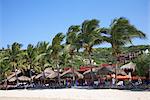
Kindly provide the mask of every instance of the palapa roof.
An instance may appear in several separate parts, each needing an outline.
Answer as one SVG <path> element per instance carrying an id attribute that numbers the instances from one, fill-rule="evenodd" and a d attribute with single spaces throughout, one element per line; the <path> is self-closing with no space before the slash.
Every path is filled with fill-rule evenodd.
<path id="1" fill-rule="evenodd" d="M 70 68 L 70 69 L 62 73 L 61 76 L 62 77 L 67 74 L 73 74 L 74 73 L 77 77 L 82 79 L 84 76 L 80 73 L 75 70 Z"/>
<path id="2" fill-rule="evenodd" d="M 9 79 L 8 80 L 9 82 L 13 82 L 17 80 L 18 79 L 14 76 Z"/>
<path id="3" fill-rule="evenodd" d="M 90 69 L 86 71 L 83 73 L 85 79 L 89 79 L 93 78 L 96 79 L 97 78 L 95 73 L 95 69 L 93 70 Z"/>
<path id="4" fill-rule="evenodd" d="M 136 64 L 132 62 L 131 62 L 127 64 L 126 64 L 119 68 L 124 70 L 127 69 L 133 69 L 131 70 L 135 71 Z"/>
<path id="5" fill-rule="evenodd" d="M 105 75 L 114 73 L 112 67 L 101 67 L 97 69 L 97 74 L 101 75 Z"/>
<path id="6" fill-rule="evenodd" d="M 22 76 L 18 77 L 18 80 L 21 81 L 30 81 L 31 79 L 29 77 L 25 76 Z M 17 80 L 16 76 L 14 76 L 7 81 L 12 82 L 13 82 Z"/>
<path id="7" fill-rule="evenodd" d="M 25 76 L 22 76 L 18 77 L 18 80 L 21 81 L 30 81 L 31 79 L 29 77 Z"/>
<path id="8" fill-rule="evenodd" d="M 45 78 L 55 78 L 57 75 L 56 71 L 55 73 L 51 68 L 47 68 L 44 70 L 45 71 L 41 73 L 36 76 L 35 75 L 35 79 L 38 79 L 44 76 L 45 74 Z"/>
<path id="9" fill-rule="evenodd" d="M 58 75 L 58 73 L 54 72 L 53 72 L 50 74 L 45 78 L 49 78 L 52 79 L 57 77 Z"/>
<path id="10" fill-rule="evenodd" d="M 38 79 L 43 76 L 43 73 L 38 74 L 36 77 L 35 75 L 35 79 Z"/>
<path id="11" fill-rule="evenodd" d="M 20 74 L 22 72 L 19 70 L 17 70 L 16 73 L 14 71 L 9 77 L 8 75 L 7 80 L 9 80 L 15 76 L 16 75 Z"/>
<path id="12" fill-rule="evenodd" d="M 88 70 L 83 73 L 83 75 L 90 74 L 92 70 L 92 72 L 97 72 L 95 71 L 99 68 L 92 68 Z"/>

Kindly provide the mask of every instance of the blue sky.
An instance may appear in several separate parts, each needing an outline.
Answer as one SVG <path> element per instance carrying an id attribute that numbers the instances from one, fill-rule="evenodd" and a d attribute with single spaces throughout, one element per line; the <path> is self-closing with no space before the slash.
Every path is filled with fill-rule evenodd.
<path id="1" fill-rule="evenodd" d="M 96 19 L 100 20 L 100 27 L 108 27 L 111 22 L 114 18 L 122 17 L 123 16 L 129 19 L 130 21 L 133 25 L 147 34 L 148 39 L 144 40 L 135 39 L 132 43 L 136 45 L 141 44 L 150 44 L 150 23 L 150 12 L 150 0 L 0 0 L 0 48 L 3 47 L 7 47 L 7 44 L 11 44 L 14 42 L 18 42 L 23 44 L 23 48 L 27 48 L 25 47 L 30 43 L 35 45 L 39 41 L 47 41 L 51 43 L 52 39 L 58 32 L 62 32 L 64 33 L 66 32 L 68 27 L 72 25 L 76 25 L 81 24 L 84 20 L 89 19 Z M 101 47 L 109 46 L 111 46 L 107 44 L 102 44 Z"/>

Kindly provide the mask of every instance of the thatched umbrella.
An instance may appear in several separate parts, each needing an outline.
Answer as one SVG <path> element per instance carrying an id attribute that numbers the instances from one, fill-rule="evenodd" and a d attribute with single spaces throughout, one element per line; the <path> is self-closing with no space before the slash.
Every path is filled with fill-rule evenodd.
<path id="1" fill-rule="evenodd" d="M 15 76 L 8 79 L 6 79 L 10 82 L 14 82 L 18 79 L 15 77 Z"/>
<path id="2" fill-rule="evenodd" d="M 51 75 L 52 74 L 56 73 L 50 68 L 47 68 L 44 70 L 45 71 L 41 73 L 36 76 L 35 75 L 35 79 L 43 78 L 47 78 L 48 76 L 48 79 Z"/>
<path id="3" fill-rule="evenodd" d="M 9 77 L 8 75 L 7 80 L 9 80 L 17 75 L 21 73 L 20 69 L 19 71 L 18 69 L 16 73 L 14 71 Z M 14 79 L 12 79 L 12 80 L 13 80 Z"/>
<path id="4" fill-rule="evenodd" d="M 16 73 L 14 72 L 9 76 L 7 77 L 6 81 L 11 82 L 15 82 L 17 80 L 16 75 L 20 74 L 22 72 L 19 70 L 17 70 Z"/>
<path id="5" fill-rule="evenodd" d="M 38 79 L 43 76 L 43 73 L 38 74 L 36 77 L 35 75 L 35 79 Z"/>
<path id="6" fill-rule="evenodd" d="M 91 68 L 93 69 L 90 69 L 84 72 L 83 74 L 85 79 L 92 79 L 92 80 L 97 78 L 95 72 L 96 74 L 96 70 L 98 69 L 94 68 Z"/>
<path id="7" fill-rule="evenodd" d="M 131 63 L 126 64 L 119 68 L 125 70 L 130 70 L 135 71 L 136 64 L 133 63 L 133 62 L 129 62 Z"/>
<path id="8" fill-rule="evenodd" d="M 58 75 L 58 73 L 54 72 L 53 72 L 50 74 L 45 78 L 49 78 L 52 79 L 57 77 Z"/>
<path id="9" fill-rule="evenodd" d="M 130 78 L 130 81 L 132 79 L 131 72 L 134 72 L 136 67 L 136 63 L 135 65 L 133 62 L 129 62 L 131 63 L 126 64 L 119 68 L 125 71 L 126 73 L 127 71 Z"/>
<path id="10" fill-rule="evenodd" d="M 46 68 L 44 71 L 45 74 L 50 74 L 54 72 L 51 68 Z"/>
<path id="11" fill-rule="evenodd" d="M 72 76 L 73 73 L 80 79 L 84 78 L 82 77 L 84 76 L 75 70 L 72 70 L 70 67 L 70 69 L 64 72 L 60 75 L 62 77 L 68 74 L 72 75 L 71 78 L 73 75 Z"/>
<path id="12" fill-rule="evenodd" d="M 97 74 L 100 75 L 105 75 L 114 73 L 113 69 L 109 67 L 101 67 L 97 69 Z"/>
<path id="13" fill-rule="evenodd" d="M 25 76 L 21 76 L 17 78 L 20 80 L 18 81 L 30 81 L 31 79 L 29 77 Z"/>
<path id="14" fill-rule="evenodd" d="M 76 71 L 73 72 L 77 75 L 79 79 L 82 79 L 84 76 L 80 73 Z"/>
<path id="15" fill-rule="evenodd" d="M 86 74 L 90 74 L 92 72 L 96 72 L 98 68 L 92 68 L 88 70 L 83 73 L 85 75 Z"/>

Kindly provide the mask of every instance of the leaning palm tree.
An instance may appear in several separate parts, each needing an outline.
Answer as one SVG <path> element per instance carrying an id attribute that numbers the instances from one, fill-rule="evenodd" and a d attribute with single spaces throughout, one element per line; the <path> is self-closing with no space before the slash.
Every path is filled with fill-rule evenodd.
<path id="1" fill-rule="evenodd" d="M 66 35 L 66 44 L 69 45 L 70 49 L 70 53 L 73 53 L 76 49 L 77 53 L 79 50 L 82 46 L 81 47 L 81 42 L 79 36 L 79 34 L 81 30 L 79 25 L 74 25 L 70 26 Z"/>
<path id="2" fill-rule="evenodd" d="M 76 25 L 73 25 L 69 27 L 66 37 L 66 45 L 68 49 L 68 52 L 70 57 L 69 58 L 70 66 L 73 67 L 73 61 L 75 54 L 76 51 L 78 51 L 80 44 L 79 46 L 79 42 L 78 39 L 79 41 L 78 35 L 80 31 L 80 26 Z M 74 71 L 74 67 L 73 69 L 73 85 L 75 82 L 75 78 Z"/>
<path id="3" fill-rule="evenodd" d="M 61 53 L 62 54 L 61 50 L 62 52 L 63 46 L 61 44 L 65 36 L 64 37 L 63 33 L 60 33 L 56 34 L 57 35 L 53 38 L 52 42 L 51 51 L 52 49 L 51 55 L 51 59 L 52 59 L 54 63 L 56 68 L 57 68 L 58 78 L 58 83 L 60 86 L 60 79 L 59 70 L 60 58 Z"/>
<path id="4" fill-rule="evenodd" d="M 93 46 L 98 45 L 103 42 L 103 41 L 100 31 L 101 29 L 99 27 L 99 21 L 95 19 L 91 19 L 93 20 L 86 20 L 82 23 L 81 32 L 79 35 L 79 38 L 82 43 L 82 47 L 83 46 L 86 57 L 88 57 L 90 67 L 92 64 L 93 66 L 92 62 L 92 58 Z M 93 74 L 92 69 L 91 67 L 91 75 L 90 73 L 92 80 L 91 78 L 91 82 L 93 82 L 93 79 L 92 72 Z"/>
<path id="5" fill-rule="evenodd" d="M 105 41 L 111 44 L 112 48 L 112 54 L 116 60 L 116 69 L 117 71 L 118 62 L 117 60 L 121 51 L 122 46 L 124 46 L 129 43 L 133 44 L 132 43 L 133 38 L 145 38 L 146 36 L 143 32 L 139 30 L 132 25 L 131 24 L 126 18 L 120 17 L 122 18 L 114 19 L 110 25 L 110 27 L 108 28 L 104 28 L 100 31 L 105 34 L 107 34 L 103 36 L 104 41 Z"/>
<path id="6" fill-rule="evenodd" d="M 91 19 L 93 20 L 86 20 L 82 23 L 81 32 L 79 35 L 79 38 L 83 45 L 82 45 L 87 56 L 88 56 L 90 66 L 92 63 L 91 59 L 92 60 L 91 56 L 93 51 L 93 46 L 98 45 L 103 42 L 103 41 L 100 31 L 101 29 L 99 27 L 99 21 L 95 19 Z"/>
<path id="7" fill-rule="evenodd" d="M 106 36 L 104 36 L 104 40 L 109 43 L 111 44 L 112 48 L 112 55 L 116 57 L 119 57 L 117 56 L 121 53 L 120 49 L 121 50 L 120 48 L 128 43 L 131 43 L 132 45 L 132 39 L 135 38 L 145 38 L 146 36 L 143 32 L 139 30 L 132 25 L 130 24 L 129 20 L 126 19 L 126 18 L 120 17 L 122 18 L 114 19 L 110 25 L 110 27 L 106 29 L 107 28 L 104 28 L 100 31 L 106 34 Z"/>

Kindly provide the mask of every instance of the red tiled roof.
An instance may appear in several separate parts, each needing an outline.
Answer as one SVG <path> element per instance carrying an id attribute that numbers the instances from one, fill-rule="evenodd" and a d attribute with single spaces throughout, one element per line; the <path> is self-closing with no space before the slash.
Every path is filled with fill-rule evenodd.
<path id="1" fill-rule="evenodd" d="M 84 72 L 92 68 L 95 68 L 92 66 L 81 66 L 79 70 L 80 72 Z"/>

